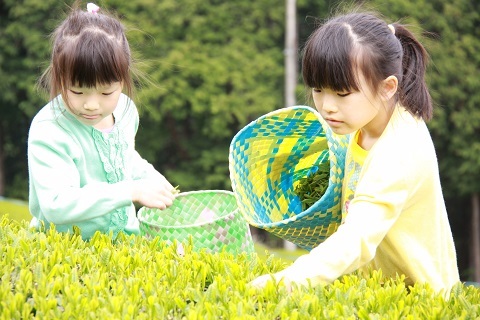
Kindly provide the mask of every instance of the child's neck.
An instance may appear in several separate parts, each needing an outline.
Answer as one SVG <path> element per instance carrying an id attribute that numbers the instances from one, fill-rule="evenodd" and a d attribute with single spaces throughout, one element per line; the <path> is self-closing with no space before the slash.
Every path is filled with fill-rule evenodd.
<path id="1" fill-rule="evenodd" d="M 364 131 L 360 130 L 357 136 L 357 144 L 363 149 L 367 151 L 369 151 L 373 146 L 376 142 L 378 140 L 379 136 L 368 136 L 370 135 L 364 133 Z"/>
<path id="2" fill-rule="evenodd" d="M 115 120 L 113 114 L 111 114 L 103 119 L 102 121 L 95 125 L 93 127 L 101 131 L 107 130 L 113 127 Z"/>
<path id="3" fill-rule="evenodd" d="M 359 131 L 357 143 L 360 147 L 367 151 L 370 150 L 383 133 L 388 124 L 393 113 L 395 109 L 395 106 L 391 106 L 393 107 L 378 109 L 382 110 L 375 119 L 366 126 L 360 129 Z"/>

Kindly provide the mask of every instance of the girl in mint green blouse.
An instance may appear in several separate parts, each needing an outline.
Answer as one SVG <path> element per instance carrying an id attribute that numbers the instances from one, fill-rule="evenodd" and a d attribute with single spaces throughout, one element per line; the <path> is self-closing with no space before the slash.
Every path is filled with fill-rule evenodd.
<path id="1" fill-rule="evenodd" d="M 129 97 L 133 94 L 132 60 L 123 25 L 113 16 L 100 11 L 94 4 L 89 4 L 87 11 L 74 8 L 68 17 L 58 26 L 53 35 L 53 47 L 50 65 L 40 79 L 40 84 L 49 89 L 51 101 L 38 112 L 31 124 L 28 141 L 29 189 L 29 207 L 33 218 L 30 225 L 37 227 L 44 225 L 48 228 L 52 223 L 58 231 L 71 232 L 74 226 L 79 227 L 83 238 L 88 239 L 97 231 L 116 237 L 119 232 L 138 233 L 139 227 L 134 204 L 163 209 L 171 205 L 175 197 L 173 186 L 154 167 L 141 157 L 135 149 L 135 137 L 139 122 L 136 106 Z"/>

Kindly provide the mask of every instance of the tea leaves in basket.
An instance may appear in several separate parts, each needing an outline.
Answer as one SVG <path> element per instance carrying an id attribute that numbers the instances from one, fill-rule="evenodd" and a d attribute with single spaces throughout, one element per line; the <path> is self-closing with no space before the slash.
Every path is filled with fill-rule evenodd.
<path id="1" fill-rule="evenodd" d="M 329 180 L 330 162 L 324 162 L 318 166 L 316 171 L 311 173 L 304 178 L 300 179 L 298 184 L 294 190 L 297 195 L 300 199 L 302 204 L 302 210 L 305 211 L 320 199 L 325 193 L 327 189 Z"/>

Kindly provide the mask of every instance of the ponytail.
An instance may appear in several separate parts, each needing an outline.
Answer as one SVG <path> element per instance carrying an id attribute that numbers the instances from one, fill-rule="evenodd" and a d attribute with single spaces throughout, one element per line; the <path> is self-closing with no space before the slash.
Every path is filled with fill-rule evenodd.
<path id="1" fill-rule="evenodd" d="M 425 80 L 425 76 L 428 59 L 428 54 L 424 47 L 418 41 L 410 31 L 402 25 L 398 24 L 393 24 L 396 36 L 399 40 L 403 48 L 402 71 L 402 78 L 399 82 L 399 100 L 402 105 L 413 114 L 422 118 L 427 121 L 431 119 L 433 111 L 432 101 Z"/>

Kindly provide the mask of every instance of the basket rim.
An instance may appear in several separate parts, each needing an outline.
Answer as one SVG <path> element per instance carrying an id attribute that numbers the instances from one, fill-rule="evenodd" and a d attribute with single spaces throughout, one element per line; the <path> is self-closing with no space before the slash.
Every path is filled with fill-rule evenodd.
<path id="1" fill-rule="evenodd" d="M 322 117 L 321 116 L 318 112 L 318 111 L 311 107 L 306 105 L 296 105 L 294 106 L 286 107 L 274 110 L 267 113 L 250 122 L 246 125 L 234 135 L 231 141 L 229 148 L 229 155 L 233 150 L 234 144 L 238 139 L 241 134 L 248 128 L 252 127 L 258 123 L 258 121 L 263 120 L 269 117 L 273 116 L 277 114 L 280 114 L 286 111 L 299 110 L 309 111 L 318 117 Z"/>
<path id="2" fill-rule="evenodd" d="M 141 224 L 145 224 L 151 226 L 167 228 L 172 229 L 182 229 L 194 227 L 199 227 L 204 225 L 213 223 L 222 219 L 230 215 L 234 216 L 239 212 L 239 208 L 236 196 L 232 191 L 226 190 L 197 190 L 193 191 L 181 192 L 175 198 L 187 196 L 192 194 L 211 193 L 218 193 L 232 195 L 234 199 L 236 204 L 236 208 L 224 215 L 206 221 L 202 221 L 202 223 L 184 224 L 185 225 L 175 226 L 167 225 L 150 223 L 143 218 L 142 214 L 144 210 L 153 209 L 157 208 L 149 208 L 144 206 L 140 208 L 137 214 L 137 218 Z"/>

